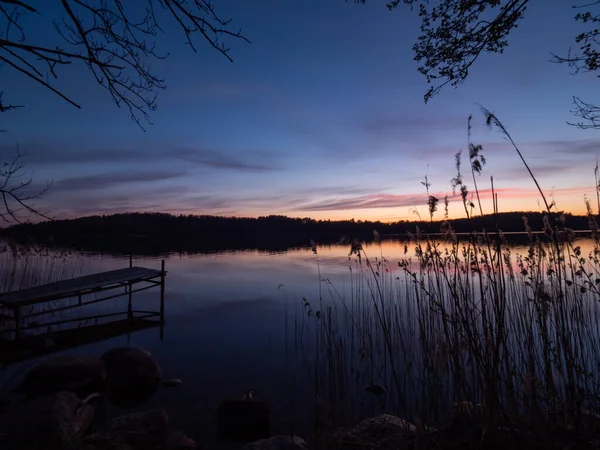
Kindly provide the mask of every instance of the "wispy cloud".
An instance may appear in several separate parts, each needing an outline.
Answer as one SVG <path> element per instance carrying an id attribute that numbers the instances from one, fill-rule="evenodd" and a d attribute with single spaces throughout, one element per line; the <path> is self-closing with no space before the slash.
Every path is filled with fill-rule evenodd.
<path id="1" fill-rule="evenodd" d="M 427 201 L 427 194 L 396 194 L 379 193 L 370 195 L 333 200 L 326 200 L 309 203 L 297 206 L 294 210 L 299 211 L 323 211 L 350 210 L 380 208 L 407 207 L 422 205 L 426 205 Z M 506 188 L 501 188 L 494 191 L 502 200 L 534 198 L 540 197 L 539 192 L 534 189 Z M 583 194 L 593 192 L 593 186 L 579 187 L 559 189 L 553 189 L 547 193 L 548 196 L 552 195 L 556 196 L 576 194 L 585 195 Z M 461 198 L 458 194 L 450 192 L 434 193 L 441 200 L 445 195 L 451 200 L 457 201 Z M 481 199 L 492 199 L 492 189 L 483 189 L 479 193 Z M 472 195 L 476 195 L 473 191 Z"/>
<path id="2" fill-rule="evenodd" d="M 426 194 L 415 189 L 421 178 L 408 160 L 424 158 L 425 151 L 407 155 L 406 171 L 390 162 L 359 168 L 364 180 L 353 185 L 356 173 L 338 165 L 326 166 L 320 176 L 307 177 L 302 184 L 293 173 L 283 172 L 277 170 L 285 167 L 275 154 L 253 150 L 240 155 L 206 148 L 160 146 L 154 143 L 147 149 L 140 147 L 122 149 L 77 149 L 71 147 L 55 152 L 51 143 L 21 149 L 28 153 L 28 167 L 34 168 L 48 166 L 49 170 L 42 176 L 55 179 L 52 189 L 43 200 L 44 209 L 61 211 L 67 216 L 132 211 L 160 211 L 234 215 L 301 214 L 326 216 L 326 212 L 375 209 L 413 207 L 426 205 Z M 549 191 L 555 195 L 593 195 L 594 187 L 572 187 L 581 185 L 580 178 L 567 179 L 564 175 L 580 173 L 580 160 L 593 161 L 599 140 L 543 141 L 523 144 L 522 149 L 544 188 L 565 186 L 566 178 L 571 187 Z M 494 174 L 498 194 L 502 200 L 539 198 L 539 193 L 532 188 L 526 172 L 509 146 L 502 142 L 483 143 L 488 163 L 484 171 Z M 435 188 L 449 190 L 448 182 L 453 173 L 453 155 L 459 147 L 431 144 L 426 156 L 440 159 L 440 170 L 423 162 L 420 170 L 433 176 Z M 94 172 L 87 177 L 83 168 L 62 167 L 74 162 L 89 163 Z M 391 118 L 389 123 L 371 123 L 373 134 L 378 129 L 395 129 Z M 441 198 L 446 195 L 455 202 L 460 200 L 450 192 L 435 192 Z M 373 152 L 363 152 L 362 157 L 370 164 Z M 447 122 L 438 126 L 452 128 L 453 120 L 449 117 Z M 490 198 L 490 190 L 481 190 L 481 198 Z M 407 194 L 395 194 L 399 186 L 406 189 Z M 404 164 L 402 155 L 394 161 Z M 97 174 L 101 166 L 107 173 Z M 120 168 L 110 172 L 111 165 Z M 397 156 L 388 155 L 388 162 Z M 269 177 L 261 175 L 270 170 Z M 468 170 L 468 160 L 463 167 Z M 593 172 L 589 178 L 593 184 Z"/>
<path id="3" fill-rule="evenodd" d="M 204 211 L 221 210 L 229 208 L 235 205 L 233 199 L 224 196 L 208 195 L 196 195 L 192 196 L 188 196 L 178 203 L 171 204 L 171 208 L 176 211 L 187 210 Z"/>
<path id="4" fill-rule="evenodd" d="M 393 112 L 395 111 L 384 111 L 386 112 L 367 113 L 354 120 L 350 125 L 366 133 L 379 137 L 383 135 L 390 136 L 418 136 L 423 137 L 423 133 L 436 133 L 454 131 L 462 132 L 466 129 L 468 116 L 452 114 L 445 115 L 430 111 L 427 114 L 409 111 Z"/>
<path id="5" fill-rule="evenodd" d="M 183 148 L 179 147 L 149 148 L 90 148 L 83 146 L 79 148 L 71 146 L 55 146 L 51 144 L 31 144 L 20 147 L 26 162 L 32 166 L 37 165 L 53 165 L 102 163 L 157 163 L 180 162 L 217 169 L 239 171 L 260 171 L 277 170 L 277 166 L 273 164 L 273 155 L 265 152 L 248 149 L 244 150 L 219 150 L 208 148 Z M 12 146 L 0 146 L 0 154 L 13 154 L 15 150 Z"/>
<path id="6" fill-rule="evenodd" d="M 568 141 L 564 140 L 553 140 L 537 142 L 531 144 L 532 147 L 546 155 L 559 155 L 566 156 L 571 158 L 576 155 L 581 156 L 587 156 L 600 157 L 600 140 L 596 139 L 584 139 L 580 140 L 572 140 Z"/>
<path id="7" fill-rule="evenodd" d="M 131 172 L 109 173 L 97 175 L 63 179 L 53 183 L 52 192 L 77 191 L 102 190 L 117 185 L 135 183 L 143 183 L 160 181 L 183 177 L 187 174 L 183 171 L 154 171 L 150 172 Z"/>
<path id="8" fill-rule="evenodd" d="M 366 108 L 329 114 L 324 121 L 322 111 L 303 111 L 291 115 L 285 124 L 286 129 L 308 143 L 312 152 L 317 153 L 317 158 L 341 166 L 357 162 L 363 164 L 368 162 L 402 158 L 413 165 L 417 156 L 436 157 L 429 150 L 438 151 L 443 154 L 453 155 L 463 142 L 455 140 L 457 135 L 465 136 L 468 115 L 421 110 L 417 111 L 394 108 L 387 110 L 379 108 Z M 458 143 L 450 149 L 441 149 L 440 143 L 452 140 Z"/>
<path id="9" fill-rule="evenodd" d="M 176 205 L 188 190 L 182 186 L 169 186 L 162 188 L 144 188 L 144 195 L 126 189 L 117 191 L 86 191 L 81 195 L 75 191 L 65 190 L 54 196 L 52 190 L 44 200 L 44 205 L 56 218 L 64 218 L 98 214 L 109 214 L 131 212 L 171 212 L 171 206 Z"/>
<path id="10" fill-rule="evenodd" d="M 317 211 L 340 210 L 347 210 L 390 207 L 411 206 L 421 204 L 426 201 L 426 196 L 419 194 L 395 195 L 397 194 L 376 194 L 358 197 L 334 200 L 329 200 L 319 201 L 303 205 L 297 207 L 296 210 L 301 211 Z"/>
<path id="11" fill-rule="evenodd" d="M 586 157 L 584 158 L 600 156 L 600 139 L 582 139 L 580 140 L 547 140 L 518 142 L 517 145 L 521 151 L 525 153 L 525 157 L 543 158 L 546 161 L 561 157 L 573 159 L 573 156 Z M 491 142 L 484 140 L 480 140 L 476 138 L 475 143 L 482 145 L 484 150 L 492 153 L 499 153 L 508 152 L 516 155 L 515 151 L 512 146 L 508 141 L 501 141 Z M 581 161 L 575 161 L 574 162 L 581 163 Z"/>
<path id="12" fill-rule="evenodd" d="M 251 162 L 212 150 L 194 150 L 182 149 L 173 151 L 172 157 L 179 159 L 195 164 L 203 165 L 215 169 L 226 169 L 244 171 L 264 171 L 275 170 L 274 166 L 261 163 Z"/>
<path id="13" fill-rule="evenodd" d="M 589 177 L 593 179 L 593 169 L 596 158 L 600 158 L 600 140 L 588 140 L 560 141 L 559 140 L 526 142 L 518 145 L 535 177 L 546 184 L 550 182 L 554 185 L 558 180 L 562 184 L 569 181 L 569 174 L 574 180 Z M 530 175 L 513 148 L 508 142 L 481 142 L 488 164 L 484 171 L 499 179 L 530 182 Z M 463 151 L 463 161 L 468 169 L 468 154 Z"/>

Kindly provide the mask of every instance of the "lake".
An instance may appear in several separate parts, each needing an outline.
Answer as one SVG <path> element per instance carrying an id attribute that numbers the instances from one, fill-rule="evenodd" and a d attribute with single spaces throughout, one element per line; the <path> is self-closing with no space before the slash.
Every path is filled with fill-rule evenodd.
<path id="1" fill-rule="evenodd" d="M 342 297 L 352 288 L 351 273 L 354 257 L 349 258 L 349 245 L 318 246 L 318 255 L 307 249 L 297 249 L 279 253 L 249 251 L 206 254 L 174 254 L 157 257 L 134 258 L 134 265 L 160 269 L 161 258 L 166 260 L 166 324 L 162 341 L 157 327 L 73 350 L 69 353 L 100 356 L 107 349 L 117 346 L 138 346 L 148 349 L 161 364 L 165 376 L 183 379 L 183 384 L 175 389 L 164 388 L 139 409 L 166 408 L 172 423 L 200 442 L 213 442 L 216 438 L 217 407 L 222 400 L 241 398 L 247 389 L 255 389 L 257 397 L 266 400 L 272 408 L 272 433 L 302 432 L 307 427 L 306 414 L 310 404 L 307 387 L 302 385 L 303 374 L 299 373 L 300 368 L 289 363 L 289 355 L 294 352 L 293 325 L 302 321 L 303 297 L 317 305 L 320 293 L 327 300 L 332 285 Z M 127 267 L 129 258 L 76 252 L 68 258 L 84 274 Z M 396 262 L 405 256 L 405 241 L 386 240 L 381 243 L 366 244 L 363 249 L 371 259 L 384 257 L 399 271 Z M 160 291 L 152 290 L 134 294 L 134 307 L 157 306 Z M 0 375 L 1 385 L 38 363 L 39 359 L 6 368 Z M 126 308 L 126 296 L 102 304 L 101 308 Z M 576 242 L 587 252 L 594 245 L 590 238 L 578 238 Z M 526 253 L 526 246 L 513 245 L 512 254 Z M 331 283 L 319 283 L 319 279 L 328 279 Z"/>

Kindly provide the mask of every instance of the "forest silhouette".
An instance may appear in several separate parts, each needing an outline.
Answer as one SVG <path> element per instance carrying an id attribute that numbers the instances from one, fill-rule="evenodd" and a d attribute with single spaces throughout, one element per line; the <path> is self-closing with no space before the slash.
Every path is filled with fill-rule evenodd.
<path id="1" fill-rule="evenodd" d="M 311 246 L 311 240 L 319 244 L 350 243 L 354 240 L 372 241 L 377 233 L 381 237 L 407 238 L 418 230 L 424 233 L 440 233 L 443 221 L 400 221 L 388 223 L 378 221 L 348 220 L 336 221 L 305 218 L 293 218 L 277 215 L 254 218 L 199 215 L 174 215 L 162 213 L 128 213 L 122 214 L 95 216 L 15 225 L 1 230 L 0 236 L 13 239 L 17 242 L 45 246 L 49 245 L 77 250 L 121 254 L 155 255 L 173 252 L 193 252 L 208 253 L 231 250 L 247 250 L 252 249 L 277 252 L 295 248 L 306 248 Z M 455 233 L 466 233 L 496 230 L 497 225 L 504 233 L 521 233 L 526 231 L 524 220 L 526 216 L 528 225 L 535 232 L 543 231 L 544 212 L 509 212 L 494 215 L 448 220 Z M 568 214 L 564 215 L 565 227 L 580 231 L 589 229 L 589 217 Z"/>

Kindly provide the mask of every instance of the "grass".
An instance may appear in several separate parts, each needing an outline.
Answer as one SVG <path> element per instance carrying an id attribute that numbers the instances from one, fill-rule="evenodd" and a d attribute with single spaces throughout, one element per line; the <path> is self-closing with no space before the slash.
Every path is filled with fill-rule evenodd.
<path id="1" fill-rule="evenodd" d="M 489 111 L 483 110 L 489 125 L 503 132 L 528 170 L 543 199 L 546 212 L 543 235 L 534 234 L 524 219 L 524 229 L 530 241 L 526 253 L 515 256 L 499 228 L 475 232 L 459 240 L 447 222 L 442 225 L 442 238 L 416 229 L 401 261 L 389 262 L 383 254 L 369 255 L 358 241 L 351 245 L 349 264 L 351 291 L 343 296 L 329 280 L 321 280 L 325 288 L 318 304 L 303 300 L 304 318 L 296 322 L 296 330 L 315 400 L 313 415 L 315 436 L 324 436 L 341 426 L 351 426 L 361 419 L 384 411 L 433 428 L 448 424 L 448 412 L 455 402 L 467 401 L 478 406 L 480 427 L 477 444 L 463 448 L 478 448 L 503 439 L 520 448 L 580 448 L 578 442 L 591 442 L 600 433 L 600 303 L 600 247 L 594 211 L 586 200 L 594 244 L 587 250 L 578 246 L 562 215 L 544 194 L 522 154 L 501 122 Z M 451 182 L 460 191 L 466 215 L 483 214 L 476 180 L 486 162 L 481 147 L 471 144 L 469 118 L 469 162 L 475 188 L 470 194 L 461 174 L 461 154 L 456 157 L 457 176 Z M 431 221 L 440 200 L 429 194 L 429 182 L 425 179 Z M 492 215 L 498 212 L 495 194 Z"/>

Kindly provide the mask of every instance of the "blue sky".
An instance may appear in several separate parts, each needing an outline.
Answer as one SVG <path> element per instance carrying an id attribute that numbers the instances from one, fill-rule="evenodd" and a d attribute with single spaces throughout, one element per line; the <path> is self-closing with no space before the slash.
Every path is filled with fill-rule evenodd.
<path id="1" fill-rule="evenodd" d="M 592 75 L 572 76 L 568 68 L 550 63 L 550 52 L 565 54 L 579 30 L 569 3 L 562 0 L 533 1 L 520 27 L 513 32 L 505 55 L 483 55 L 473 67 L 467 81 L 457 89 L 446 88 L 426 106 L 423 101 L 427 81 L 418 73 L 411 46 L 419 35 L 419 18 L 405 7 L 389 13 L 383 0 L 372 0 L 361 6 L 340 0 L 225 0 L 214 3 L 221 15 L 228 16 L 252 43 L 229 39 L 233 64 L 205 44 L 195 54 L 187 47 L 182 33 L 172 24 L 166 24 L 158 46 L 171 54 L 166 61 L 150 61 L 153 71 L 166 79 L 167 89 L 158 93 L 158 110 L 152 114 L 153 123 L 143 133 L 94 81 L 83 66 L 60 71 L 55 85 L 83 105 L 80 111 L 6 66 L 0 66 L 5 101 L 27 106 L 1 116 L 0 152 L 6 158 L 19 146 L 37 183 L 53 180 L 53 188 L 37 205 L 58 217 L 133 211 L 152 211 L 253 216 L 275 214 L 306 217 L 395 220 L 415 218 L 414 210 L 426 215 L 423 177 L 427 173 L 433 194 L 451 193 L 450 180 L 454 175 L 454 153 L 467 148 L 466 129 L 468 114 L 474 114 L 473 142 L 483 144 L 488 163 L 479 181 L 484 197 L 489 196 L 489 175 L 493 175 L 502 210 L 539 209 L 539 198 L 516 154 L 497 132 L 486 129 L 477 104 L 487 106 L 504 122 L 525 155 L 544 189 L 552 193 L 560 208 L 581 213 L 584 193 L 595 199 L 593 171 L 600 143 L 595 130 L 583 131 L 567 126 L 573 94 L 594 101 L 598 82 Z M 36 31 L 27 34 L 29 43 L 45 43 L 54 33 L 48 15 L 28 19 Z M 462 205 L 453 200 L 450 212 L 460 216 Z"/>

